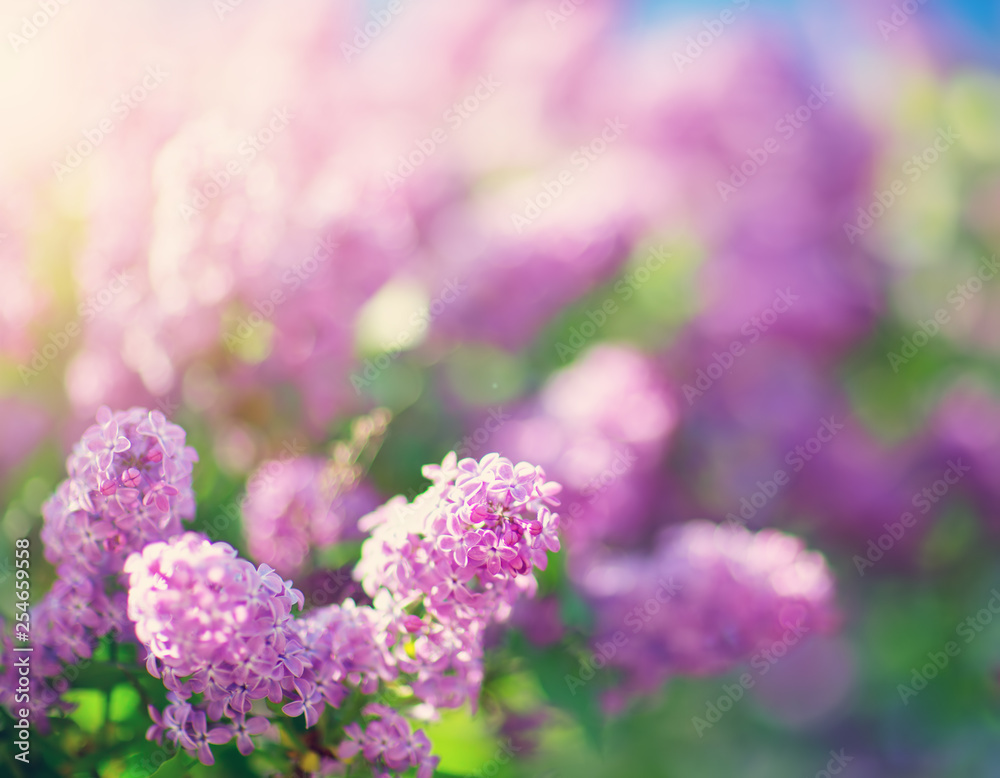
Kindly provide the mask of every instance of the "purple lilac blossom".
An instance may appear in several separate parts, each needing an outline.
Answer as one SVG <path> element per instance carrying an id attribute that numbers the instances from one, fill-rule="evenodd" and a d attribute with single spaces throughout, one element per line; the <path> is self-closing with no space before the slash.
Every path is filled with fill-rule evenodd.
<path id="1" fill-rule="evenodd" d="M 633 347 L 602 343 L 583 354 L 574 363 L 552 375 L 534 400 L 513 411 L 513 419 L 502 424 L 494 436 L 498 448 L 539 462 L 565 487 L 561 524 L 570 545 L 607 541 L 625 544 L 642 536 L 653 495 L 650 480 L 666 450 L 678 418 L 677 403 L 654 362 Z"/>
<path id="2" fill-rule="evenodd" d="M 1000 502 L 1000 486 L 995 475 L 1000 469 L 1000 404 L 991 394 L 987 386 L 975 381 L 959 381 L 947 390 L 933 414 L 932 427 L 938 462 L 954 461 L 962 482 L 958 488 L 968 494 L 981 508 L 986 516 L 996 516 L 996 507 Z"/>
<path id="3" fill-rule="evenodd" d="M 208 765 L 215 763 L 211 747 L 234 739 L 243 755 L 253 751 L 253 737 L 268 729 L 267 718 L 253 715 L 255 702 L 267 699 L 313 727 L 328 705 L 338 708 L 353 688 L 366 695 L 402 677 L 419 700 L 436 707 L 475 703 L 482 678 L 483 635 L 490 622 L 506 620 L 517 596 L 537 589 L 532 570 L 546 568 L 548 551 L 558 551 L 557 483 L 547 481 L 540 467 L 490 454 L 478 461 L 449 454 L 442 463 L 423 469 L 433 484 L 411 503 L 399 496 L 367 516 L 362 528 L 374 528 L 355 573 L 374 604 L 362 607 L 349 600 L 296 618 L 291 611 L 304 597 L 266 563 L 255 568 L 230 546 L 181 529 L 195 509 L 189 480 L 196 453 L 185 445 L 185 433 L 158 413 L 138 408 L 115 413 L 103 407 L 66 462 L 70 477 L 44 507 L 47 554 L 61 577 L 32 613 L 40 674 L 31 691 L 46 707 L 70 708 L 60 697 L 69 685 L 62 668 L 92 655 L 96 639 L 109 633 L 122 640 L 138 640 L 147 648 L 146 669 L 168 688 L 168 705 L 161 711 L 151 707 L 148 739 L 167 740 Z M 423 732 L 412 733 L 399 714 L 381 705 L 366 706 L 366 728 L 351 728 L 351 740 L 379 773 L 418 767 L 420 775 L 429 775 L 436 763 Z M 10 705 L 13 685 L 9 638 L 2 650 L 5 686 L 0 701 Z M 105 581 L 116 574 L 127 578 L 127 594 Z M 42 710 L 35 723 L 46 726 Z"/>
<path id="4" fill-rule="evenodd" d="M 152 543 L 128 559 L 124 568 L 129 577 L 128 616 L 135 623 L 137 637 L 146 647 L 148 672 L 162 679 L 175 698 L 163 713 L 162 721 L 175 721 L 180 725 L 166 734 L 205 764 L 213 764 L 209 744 L 220 744 L 237 735 L 241 751 L 250 750 L 249 733 L 259 726 L 246 721 L 255 700 L 281 701 L 287 695 L 305 705 L 312 693 L 314 685 L 301 681 L 304 649 L 291 628 L 293 605 L 303 606 L 302 594 L 265 564 L 256 568 L 226 543 L 213 543 L 196 533 L 186 533 L 167 542 Z M 206 716 L 213 722 L 226 716 L 233 724 L 208 728 Z M 193 705 L 188 701 L 195 692 L 202 695 L 201 703 Z M 307 713 L 307 724 L 315 723 Z"/>
<path id="5" fill-rule="evenodd" d="M 105 406 L 98 411 L 96 424 L 88 428 L 67 459 L 68 477 L 43 507 L 44 526 L 41 532 L 46 558 L 56 567 L 62 577 L 108 575 L 120 572 L 126 556 L 150 542 L 171 537 L 182 530 L 181 521 L 194 516 L 194 498 L 191 486 L 192 465 L 198 459 L 194 449 L 185 445 L 185 431 L 167 421 L 161 412 L 137 408 L 113 413 Z"/>
<path id="6" fill-rule="evenodd" d="M 418 696 L 435 706 L 456 707 L 468 699 L 474 707 L 482 680 L 483 633 L 490 622 L 506 620 L 516 599 L 523 593 L 533 596 L 538 586 L 532 570 L 546 568 L 548 551 L 559 551 L 558 516 L 549 508 L 558 504 L 559 484 L 546 480 L 543 468 L 523 462 L 516 464 L 494 452 L 477 461 L 468 457 L 459 461 L 453 451 L 438 465 L 425 466 L 423 472 L 434 484 L 410 503 L 398 496 L 362 520 L 361 528 L 373 530 L 354 573 L 377 607 L 391 617 L 390 632 L 402 638 L 390 650 L 401 671 L 413 675 L 410 684 Z"/>
<path id="7" fill-rule="evenodd" d="M 185 430 L 167 421 L 161 413 L 138 407 L 116 413 L 103 406 L 97 414 L 97 423 L 88 428 L 67 459 L 68 477 L 42 507 L 44 523 L 41 533 L 47 559 L 57 568 L 58 578 L 46 595 L 31 608 L 32 640 L 36 650 L 30 697 L 43 703 L 32 709 L 33 719 L 38 726 L 46 727 L 45 714 L 50 707 L 69 708 L 60 697 L 70 686 L 65 667 L 90 657 L 99 639 L 108 635 L 119 641 L 134 640 L 133 628 L 126 615 L 126 593 L 118 588 L 113 577 L 121 573 L 125 558 L 151 541 L 165 539 L 182 531 L 182 522 L 194 515 L 194 498 L 190 475 L 198 454 L 185 444 Z"/>
<path id="8" fill-rule="evenodd" d="M 346 538 L 355 530 L 357 518 L 375 507 L 376 500 L 370 489 L 356 484 L 346 493 L 332 499 L 324 487 L 323 476 L 330 463 L 320 458 L 301 457 L 286 461 L 264 462 L 248 482 L 257 484 L 243 502 L 244 527 L 251 556 L 274 567 L 282 575 L 290 576 L 299 573 L 306 563 L 311 549 L 330 546 Z"/>
<path id="9" fill-rule="evenodd" d="M 362 528 L 373 528 L 355 573 L 373 602 L 370 607 L 348 600 L 295 617 L 291 607 L 304 604 L 301 594 L 264 563 L 256 568 L 226 543 L 213 543 L 193 532 L 150 545 L 129 557 L 124 567 L 129 576 L 128 614 L 148 652 L 147 669 L 170 689 L 170 703 L 163 712 L 154 710 L 149 738 L 171 740 L 208 765 L 214 760 L 209 747 L 236 737 L 242 753 L 254 747 L 250 736 L 265 726 L 248 718 L 256 699 L 281 703 L 284 714 L 304 717 L 307 728 L 316 724 L 328 705 L 338 709 L 352 690 L 374 696 L 383 684 L 402 679 L 419 700 L 433 707 L 476 703 L 482 678 L 483 635 L 489 623 L 506 619 L 517 596 L 537 589 L 532 570 L 546 568 L 548 551 L 558 551 L 557 483 L 547 481 L 541 468 L 490 454 L 478 461 L 450 454 L 439 464 L 423 468 L 433 485 L 411 503 L 399 496 L 364 518 Z M 364 712 L 377 720 L 350 729 L 344 757 L 360 752 L 380 771 L 419 767 L 421 776 L 434 768 L 426 736 L 411 731 L 400 715 L 384 707 L 369 705 Z"/>
<path id="10" fill-rule="evenodd" d="M 439 759 L 430 755 L 431 743 L 422 731 L 411 732 L 408 722 L 394 710 L 384 705 L 373 703 L 365 707 L 364 714 L 372 719 L 363 730 L 358 723 L 350 723 L 345 729 L 348 739 L 341 744 L 338 756 L 348 760 L 360 752 L 372 766 L 376 778 L 388 778 L 390 771 L 404 771 L 411 767 L 417 767 L 417 778 L 431 778 Z"/>
<path id="11" fill-rule="evenodd" d="M 652 554 L 631 553 L 577 560 L 572 573 L 597 612 L 596 646 L 610 642 L 618 648 L 606 661 L 621 672 L 622 680 L 604 699 L 610 709 L 622 708 L 631 697 L 652 692 L 671 676 L 719 674 L 793 634 L 793 639 L 832 628 L 838 620 L 833 601 L 834 581 L 821 553 L 807 551 L 801 540 L 774 530 L 752 533 L 740 527 L 723 527 L 704 521 L 694 521 L 663 532 Z"/>

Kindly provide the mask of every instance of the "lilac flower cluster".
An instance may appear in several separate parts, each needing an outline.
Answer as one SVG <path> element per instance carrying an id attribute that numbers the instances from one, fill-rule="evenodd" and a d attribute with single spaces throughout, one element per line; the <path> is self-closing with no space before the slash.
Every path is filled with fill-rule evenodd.
<path id="1" fill-rule="evenodd" d="M 120 573 L 126 556 L 150 542 L 169 538 L 182 530 L 181 520 L 194 516 L 194 498 L 191 488 L 192 465 L 198 459 L 194 449 L 185 445 L 185 430 L 166 421 L 162 413 L 138 407 L 113 413 L 105 406 L 98 411 L 96 424 L 87 429 L 67 460 L 68 477 L 43 507 L 44 526 L 41 532 L 46 557 L 65 578 L 74 572 L 84 577 Z"/>
<path id="2" fill-rule="evenodd" d="M 283 703 L 282 711 L 289 716 L 303 716 L 307 727 L 315 726 L 327 705 L 338 709 L 354 687 L 364 694 L 375 694 L 381 682 L 397 677 L 387 649 L 386 616 L 376 607 L 359 607 L 349 600 L 294 619 L 291 607 L 304 604 L 301 593 L 263 564 L 256 568 L 226 543 L 214 543 L 193 532 L 169 541 L 151 544 L 125 562 L 129 580 L 128 613 L 148 651 L 147 669 L 169 688 L 169 704 L 162 712 L 150 707 L 154 723 L 147 733 L 148 739 L 171 741 L 208 766 L 215 762 L 210 746 L 236 739 L 240 753 L 249 754 L 255 748 L 251 736 L 263 733 L 269 726 L 266 717 L 251 715 L 256 700 Z M 437 760 L 429 756 L 430 743 L 422 733 L 413 734 L 400 715 L 369 705 L 368 713 L 379 709 L 383 722 L 369 725 L 363 753 L 374 764 L 401 771 L 420 764 L 432 769 Z M 341 758 L 351 758 L 355 752 L 348 750 Z"/>
<path id="3" fill-rule="evenodd" d="M 406 720 L 390 707 L 375 703 L 365 706 L 364 715 L 375 718 L 363 731 L 359 723 L 351 723 L 345 729 L 348 739 L 340 746 L 339 755 L 348 760 L 360 752 L 372 766 L 376 778 L 388 778 L 390 771 L 403 771 L 412 766 L 418 767 L 417 778 L 431 778 L 438 760 L 429 756 L 431 743 L 422 731 L 412 732 Z"/>
<path id="4" fill-rule="evenodd" d="M 372 508 L 377 503 L 369 489 L 355 487 L 341 495 L 331 495 L 322 480 L 330 464 L 325 460 L 313 457 L 301 457 L 283 461 L 265 462 L 249 480 L 256 485 L 241 505 L 249 550 L 254 559 L 266 562 L 283 575 L 293 575 L 300 571 L 306 562 L 311 549 L 333 545 L 354 529 L 358 517 Z"/>
<path id="5" fill-rule="evenodd" d="M 386 618 L 377 608 L 357 605 L 349 599 L 343 603 L 331 605 L 296 619 L 292 627 L 300 644 L 306 647 L 305 670 L 300 677 L 298 698 L 285 707 L 285 712 L 293 716 L 304 715 L 308 727 L 316 722 L 326 703 L 337 708 L 349 692 L 348 686 L 359 689 L 363 694 L 373 694 L 379 689 L 379 683 L 393 680 L 397 675 L 388 651 L 388 636 L 385 630 Z"/>
<path id="6" fill-rule="evenodd" d="M 97 423 L 87 428 L 67 459 L 68 476 L 42 507 L 44 522 L 41 532 L 46 558 L 57 567 L 58 577 L 50 591 L 32 608 L 32 638 L 37 650 L 31 682 L 31 698 L 43 702 L 32 711 L 38 724 L 44 727 L 44 712 L 49 706 L 68 707 L 59 697 L 70 687 L 64 667 L 91 656 L 98 639 L 109 634 L 119 640 L 132 639 L 132 627 L 126 615 L 126 595 L 111 577 L 121 572 L 126 556 L 150 542 L 171 537 L 182 530 L 182 520 L 192 518 L 195 507 L 190 475 L 198 454 L 185 444 L 185 430 L 167 421 L 161 413 L 138 407 L 116 413 L 103 406 L 97 414 Z"/>
<path id="7" fill-rule="evenodd" d="M 360 607 L 350 599 L 294 619 L 291 608 L 303 597 L 266 564 L 255 567 L 226 543 L 212 543 L 194 532 L 149 545 L 129 558 L 124 567 L 129 576 L 128 615 L 149 652 L 147 668 L 171 690 L 171 702 L 162 714 L 157 710 L 149 737 L 169 739 L 211 765 L 211 745 L 237 737 L 244 752 L 253 747 L 248 735 L 264 725 L 246 720 L 256 699 L 280 703 L 287 716 L 303 716 L 307 727 L 315 726 L 327 705 L 339 708 L 353 688 L 368 696 L 403 675 L 416 697 L 434 706 L 457 706 L 469 699 L 474 705 L 482 678 L 483 631 L 492 619 L 505 619 L 519 593 L 534 590 L 533 568 L 545 569 L 548 551 L 558 551 L 558 517 L 550 510 L 560 486 L 546 480 L 541 468 L 490 454 L 478 462 L 449 454 L 442 464 L 423 469 L 434 484 L 410 504 L 399 496 L 363 519 L 363 526 L 375 528 L 355 572 L 374 604 Z M 424 774 L 433 767 L 428 740 L 388 708 L 368 705 L 365 713 L 380 720 L 350 731 L 358 747 L 375 768 L 399 770 L 418 765 Z M 230 723 L 212 728 L 205 722 L 229 719 Z"/>
<path id="8" fill-rule="evenodd" d="M 175 697 L 161 718 L 163 731 L 173 740 L 207 764 L 212 764 L 208 743 L 226 742 L 225 731 L 236 735 L 250 724 L 245 720 L 255 700 L 267 698 L 278 703 L 287 695 L 301 702 L 310 690 L 298 681 L 304 670 L 303 648 L 290 628 L 292 605 L 303 605 L 303 595 L 266 565 L 256 568 L 226 543 L 213 543 L 196 533 L 186 533 L 167 542 L 152 543 L 130 557 L 124 567 L 129 576 L 128 616 L 136 625 L 136 636 L 148 647 L 147 670 L 164 681 Z M 205 729 L 205 714 L 214 721 L 226 716 L 234 722 L 229 730 Z M 201 707 L 193 707 L 188 701 L 194 693 L 202 693 Z M 248 749 L 246 737 L 240 745 Z"/>
<path id="9" fill-rule="evenodd" d="M 387 630 L 398 639 L 392 641 L 391 654 L 400 670 L 413 676 L 410 684 L 417 696 L 434 706 L 457 707 L 468 699 L 474 707 L 482 679 L 483 631 L 492 620 L 505 621 L 520 593 L 534 594 L 537 586 L 532 570 L 546 568 L 547 552 L 559 550 L 558 517 L 548 506 L 558 505 L 559 484 L 545 480 L 543 468 L 522 462 L 515 465 L 497 454 L 459 460 L 452 451 L 440 465 L 425 466 L 423 472 L 434 484 L 410 503 L 398 496 L 360 521 L 362 529 L 372 529 L 371 538 L 364 544 L 355 575 L 380 611 L 388 616 Z"/>
<path id="10" fill-rule="evenodd" d="M 214 758 L 210 748 L 211 744 L 219 745 L 229 742 L 237 732 L 239 750 L 245 755 L 253 752 L 253 744 L 249 737 L 250 734 L 260 734 L 267 729 L 267 720 L 263 717 L 253 717 L 248 720 L 242 715 L 230 726 L 210 726 L 206 712 L 181 699 L 173 692 L 167 695 L 170 703 L 162 714 L 152 705 L 148 706 L 148 711 L 153 721 L 146 734 L 147 739 L 161 743 L 164 737 L 182 747 L 190 754 L 197 757 L 203 764 L 214 765 Z"/>
<path id="11" fill-rule="evenodd" d="M 654 472 L 669 445 L 678 420 L 677 403 L 657 364 L 633 346 L 603 343 L 583 352 L 573 363 L 551 375 L 537 396 L 512 411 L 513 418 L 495 433 L 498 447 L 517 456 L 533 456 L 565 487 L 563 529 L 568 544 L 574 549 L 602 541 L 619 545 L 638 542 L 651 522 L 652 506 L 665 498 L 658 473 Z"/>
<path id="12" fill-rule="evenodd" d="M 611 558 L 590 558 L 575 573 L 597 613 L 596 645 L 616 645 L 615 653 L 605 660 L 622 671 L 623 679 L 606 701 L 611 708 L 620 707 L 629 697 L 655 690 L 664 680 L 675 675 L 700 675 L 720 673 L 782 639 L 789 629 L 802 634 L 829 630 L 838 621 L 833 602 L 834 580 L 821 553 L 807 551 L 799 539 L 771 529 L 753 533 L 741 527 L 722 527 L 706 521 L 694 521 L 665 531 L 652 555 L 624 554 Z"/>
<path id="13" fill-rule="evenodd" d="M 33 697 L 65 707 L 63 665 L 91 655 L 97 638 L 114 632 L 116 639 L 136 639 L 147 648 L 146 669 L 168 688 L 168 704 L 162 712 L 151 706 L 148 739 L 171 742 L 209 765 L 214 763 L 211 746 L 234 740 L 243 755 L 255 749 L 252 737 L 269 729 L 263 701 L 281 705 L 286 716 L 303 716 L 307 728 L 317 724 L 327 705 L 339 709 L 350 694 L 374 695 L 398 680 L 408 705 L 457 706 L 476 699 L 482 678 L 483 635 L 490 621 L 507 619 L 516 597 L 537 587 L 532 570 L 546 568 L 548 551 L 558 551 L 557 483 L 547 481 L 542 468 L 523 462 L 516 465 L 496 454 L 459 461 L 454 453 L 423 472 L 434 483 L 411 503 L 399 496 L 367 516 L 361 527 L 374 528 L 355 573 L 374 602 L 360 606 L 349 600 L 295 617 L 291 611 L 304 605 L 303 595 L 267 564 L 253 565 L 228 545 L 182 529 L 181 521 L 194 513 L 190 471 L 197 455 L 184 445 L 185 433 L 156 413 L 137 408 L 115 414 L 104 407 L 66 462 L 70 477 L 44 506 L 46 554 L 61 574 L 50 593 L 34 610 L 32 621 L 42 651 L 37 660 L 43 677 L 59 676 L 52 688 L 34 689 Z M 431 775 L 436 764 L 427 739 L 390 707 L 371 701 L 362 710 L 367 723 L 346 721 L 347 741 L 323 758 L 331 769 L 361 753 L 379 776 L 416 767 L 420 776 Z M 2 702 L 9 703 L 10 679 L 6 677 Z M 8 671 L 9 641 L 0 655 Z"/>
<path id="14" fill-rule="evenodd" d="M 37 642 L 43 646 L 39 664 L 42 675 L 55 676 L 61 671 L 63 662 L 71 664 L 82 658 L 90 658 L 95 639 L 108 634 L 130 636 L 131 630 L 125 611 L 125 593 L 119 590 L 108 592 L 102 582 L 77 576 L 59 578 L 48 593 L 33 609 L 31 618 Z"/>

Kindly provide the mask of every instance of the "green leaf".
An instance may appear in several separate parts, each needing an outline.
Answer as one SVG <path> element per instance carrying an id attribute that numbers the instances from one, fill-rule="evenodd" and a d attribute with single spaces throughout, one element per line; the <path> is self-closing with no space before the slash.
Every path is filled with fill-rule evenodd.
<path id="1" fill-rule="evenodd" d="M 149 778 L 182 778 L 189 769 L 194 766 L 196 760 L 182 750 L 175 755 L 160 766 Z"/>

